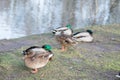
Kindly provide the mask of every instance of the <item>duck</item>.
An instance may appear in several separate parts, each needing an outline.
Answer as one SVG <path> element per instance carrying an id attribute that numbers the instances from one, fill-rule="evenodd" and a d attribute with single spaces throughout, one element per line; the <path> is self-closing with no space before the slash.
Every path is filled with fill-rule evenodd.
<path id="1" fill-rule="evenodd" d="M 70 24 L 69 24 L 64 27 L 60 27 L 53 30 L 52 32 L 58 42 L 60 43 L 61 47 L 61 51 L 64 51 L 68 49 L 66 48 L 73 44 L 75 44 L 75 43 L 72 38 L 73 31 Z"/>
<path id="2" fill-rule="evenodd" d="M 71 36 L 73 33 L 73 31 L 70 24 L 69 24 L 64 27 L 59 27 L 53 30 L 52 29 L 52 33 L 56 36 L 62 35 L 67 36 Z"/>
<path id="3" fill-rule="evenodd" d="M 72 35 L 72 37 L 73 39 L 78 42 L 93 42 L 93 31 L 91 30 L 85 30 L 87 31 L 77 32 Z"/>
<path id="4" fill-rule="evenodd" d="M 118 78 L 120 78 L 120 72 L 115 76 Z"/>
<path id="5" fill-rule="evenodd" d="M 51 46 L 49 45 L 43 45 L 42 47 L 38 46 L 32 46 L 23 51 L 24 59 L 23 57 L 25 65 L 26 66 L 31 69 L 33 70 L 30 72 L 35 73 L 37 73 L 39 68 L 42 68 L 43 67 L 52 59 L 53 55 L 52 51 L 51 50 Z"/>
<path id="6" fill-rule="evenodd" d="M 76 44 L 76 41 L 71 38 L 73 37 L 67 36 L 56 36 L 56 40 L 60 43 L 61 47 L 61 50 L 62 52 L 67 50 L 68 48 L 68 47 L 72 46 Z"/>

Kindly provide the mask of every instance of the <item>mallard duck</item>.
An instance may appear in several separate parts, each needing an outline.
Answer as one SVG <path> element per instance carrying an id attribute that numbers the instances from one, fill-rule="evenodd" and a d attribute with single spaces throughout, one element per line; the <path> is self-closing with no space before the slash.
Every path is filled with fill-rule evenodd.
<path id="1" fill-rule="evenodd" d="M 57 41 L 61 44 L 62 47 L 61 48 L 62 51 L 65 51 L 68 46 L 70 46 L 70 45 L 75 43 L 72 39 L 73 30 L 71 29 L 71 25 L 69 24 L 64 27 L 60 27 L 56 29 L 55 28 L 52 32 L 55 36 Z"/>
<path id="2" fill-rule="evenodd" d="M 119 74 L 116 75 L 117 78 L 120 78 L 120 71 Z"/>
<path id="3" fill-rule="evenodd" d="M 45 66 L 51 58 L 52 58 L 53 54 L 51 50 L 51 46 L 49 45 L 44 45 L 41 47 L 37 46 L 33 46 L 23 51 L 25 65 L 29 68 L 33 69 L 32 70 L 31 72 L 33 73 L 37 73 L 38 72 L 38 68 L 41 68 Z"/>
<path id="4" fill-rule="evenodd" d="M 81 42 L 92 42 L 93 40 L 93 34 L 92 30 L 87 30 L 82 32 L 78 32 L 74 34 L 73 34 L 72 38 L 76 41 Z"/>
<path id="5" fill-rule="evenodd" d="M 61 51 L 63 51 L 67 50 L 68 47 L 77 43 L 72 39 L 73 38 L 69 36 L 65 36 L 61 35 L 62 36 L 56 36 L 56 40 L 60 43 L 61 47 Z"/>
<path id="6" fill-rule="evenodd" d="M 60 35 L 71 36 L 73 32 L 73 31 L 70 24 L 69 24 L 64 27 L 60 27 L 53 30 L 52 33 L 55 35 Z"/>

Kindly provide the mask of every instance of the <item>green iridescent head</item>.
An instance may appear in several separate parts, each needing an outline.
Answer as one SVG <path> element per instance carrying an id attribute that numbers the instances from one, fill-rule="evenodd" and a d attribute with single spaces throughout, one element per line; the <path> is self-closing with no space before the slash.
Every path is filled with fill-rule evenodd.
<path id="1" fill-rule="evenodd" d="M 69 24 L 67 24 L 66 27 L 70 29 L 71 29 L 72 26 Z"/>
<path id="2" fill-rule="evenodd" d="M 47 44 L 48 45 L 43 45 L 42 48 L 44 48 L 46 50 L 51 50 L 53 48 L 51 46 Z"/>

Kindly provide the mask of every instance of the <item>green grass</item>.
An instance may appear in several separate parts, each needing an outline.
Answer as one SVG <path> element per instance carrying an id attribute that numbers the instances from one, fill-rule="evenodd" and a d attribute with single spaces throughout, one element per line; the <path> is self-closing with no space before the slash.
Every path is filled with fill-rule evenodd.
<path id="1" fill-rule="evenodd" d="M 118 52 L 110 53 L 105 55 L 100 58 L 92 58 L 92 59 L 88 57 L 87 59 L 84 55 L 85 54 L 81 54 L 77 52 L 74 50 L 72 51 L 73 53 L 66 52 L 62 53 L 61 51 L 54 49 L 52 50 L 57 53 L 54 53 L 54 55 L 53 60 L 48 63 L 44 68 L 39 69 L 39 72 L 36 74 L 31 74 L 29 69 L 28 68 L 24 66 L 24 63 L 22 59 L 22 54 L 21 56 L 20 51 L 11 53 L 5 53 L 0 55 L 0 67 L 2 68 L 1 73 L 2 71 L 2 75 L 4 74 L 4 76 L 2 76 L 0 78 L 4 80 L 7 77 L 12 76 L 16 76 L 12 79 L 15 80 L 35 80 L 33 79 L 40 80 L 73 80 L 80 80 L 78 79 L 87 80 L 92 80 L 92 78 L 89 78 L 88 75 L 91 75 L 91 70 L 97 71 L 102 70 L 99 72 L 103 72 L 108 70 L 119 71 L 120 71 L 120 67 L 119 57 L 120 57 L 119 53 Z M 119 55 L 119 56 L 115 56 L 114 54 Z"/>
<path id="2" fill-rule="evenodd" d="M 1 77 L 3 80 L 4 78 L 5 77 L 8 75 L 12 75 L 23 76 L 18 79 L 17 78 L 17 77 L 14 79 L 19 80 L 33 80 L 34 78 L 37 79 L 42 79 L 46 80 L 47 79 L 54 80 L 58 79 L 57 80 L 65 79 L 64 80 L 68 78 L 69 76 L 69 80 L 70 79 L 78 74 L 73 71 L 75 70 L 72 70 L 72 67 L 77 64 L 76 62 L 72 62 L 71 59 L 72 58 L 81 58 L 78 55 L 80 54 L 76 53 L 75 52 L 73 56 L 73 53 L 61 53 L 61 51 L 54 49 L 52 50 L 57 53 L 54 53 L 54 57 L 52 61 L 49 62 L 48 65 L 43 68 L 40 69 L 38 74 L 32 75 L 34 74 L 29 73 L 30 69 L 27 69 L 24 65 L 24 63 L 22 59 L 22 55 L 20 54 L 21 50 L 16 51 L 18 52 L 8 53 L 4 53 L 0 55 L 0 67 L 4 69 L 1 70 L 2 72 L 5 71 L 5 74 L 6 76 L 2 76 Z M 44 77 L 41 76 L 44 75 Z M 74 55 L 76 54 L 76 56 Z"/>
<path id="3" fill-rule="evenodd" d="M 113 77 L 116 75 L 114 74 L 120 71 L 120 55 L 119 51 L 111 50 L 106 51 L 108 50 L 103 51 L 95 49 L 94 48 L 91 50 L 91 43 L 80 43 L 77 45 L 68 49 L 68 51 L 62 52 L 57 48 L 58 46 L 59 45 L 55 44 L 53 40 L 50 40 L 47 42 L 47 37 L 44 37 L 43 39 L 43 43 L 52 43 L 53 47 L 53 50 L 52 50 L 54 54 L 53 60 L 48 63 L 45 67 L 41 68 L 37 74 L 32 74 L 30 73 L 31 69 L 27 68 L 24 64 L 24 62 L 22 58 L 23 56 L 21 52 L 27 47 L 25 47 L 23 46 L 22 48 L 9 52 L 0 53 L 0 80 L 113 80 L 117 78 Z M 96 41 L 100 39 L 101 43 L 96 43 L 103 46 L 103 49 L 112 49 L 113 47 L 112 43 L 113 44 L 119 44 L 119 42 L 109 41 L 111 40 L 105 40 L 107 39 L 111 37 L 111 36 L 117 39 L 120 39 L 118 36 L 119 34 L 120 36 L 119 30 L 120 32 L 119 25 L 115 25 L 101 26 L 88 27 L 87 29 L 91 29 L 95 32 L 94 35 Z M 30 37 L 30 36 L 28 37 L 24 37 L 27 39 L 37 39 L 38 36 L 34 36 Z M 98 47 L 98 48 L 102 46 L 100 46 L 93 43 L 92 45 Z M 45 34 L 47 35 L 42 35 L 45 36 L 49 36 L 49 34 Z M 106 76 L 103 74 L 106 74 L 110 76 Z"/>

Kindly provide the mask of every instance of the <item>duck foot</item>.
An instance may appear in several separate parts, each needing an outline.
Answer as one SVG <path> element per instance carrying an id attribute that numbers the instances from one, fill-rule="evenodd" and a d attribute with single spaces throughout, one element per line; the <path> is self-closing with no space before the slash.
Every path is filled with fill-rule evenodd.
<path id="1" fill-rule="evenodd" d="M 61 51 L 63 51 L 61 52 L 66 51 L 65 46 L 62 46 Z"/>
<path id="2" fill-rule="evenodd" d="M 38 69 L 32 69 L 31 73 L 32 72 L 34 74 L 38 72 Z"/>

